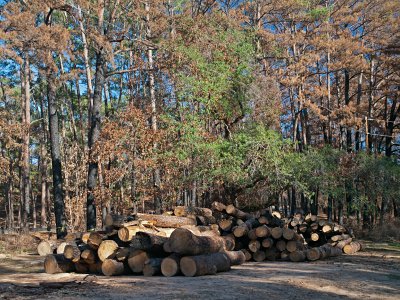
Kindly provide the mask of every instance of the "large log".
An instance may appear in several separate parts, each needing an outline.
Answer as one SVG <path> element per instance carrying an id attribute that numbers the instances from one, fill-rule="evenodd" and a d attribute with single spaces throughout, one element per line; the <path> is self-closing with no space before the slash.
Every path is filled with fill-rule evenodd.
<path id="1" fill-rule="evenodd" d="M 223 231 L 230 231 L 234 223 L 232 219 L 224 219 L 220 221 L 218 225 L 219 225 L 219 228 Z"/>
<path id="2" fill-rule="evenodd" d="M 220 202 L 214 201 L 216 202 L 213 202 L 211 206 L 212 208 L 212 209 L 216 210 L 220 212 L 224 212 L 222 211 L 226 210 L 226 205 Z"/>
<path id="3" fill-rule="evenodd" d="M 100 245 L 97 252 L 99 259 L 104 262 L 107 259 L 113 259 L 115 256 L 118 249 L 118 245 L 115 241 L 111 240 L 104 240 Z"/>
<path id="4" fill-rule="evenodd" d="M 222 237 L 218 236 L 198 236 L 194 234 L 190 231 L 186 229 L 182 228 L 177 228 L 171 235 L 168 243 L 171 251 L 183 255 L 195 255 L 211 253 L 217 252 L 224 249 L 225 245 L 225 241 Z"/>
<path id="5" fill-rule="evenodd" d="M 180 274 L 180 262 L 181 256 L 175 253 L 163 259 L 163 260 L 161 264 L 161 271 L 164 276 L 168 277 L 175 276 Z"/>
<path id="6" fill-rule="evenodd" d="M 161 258 L 149 258 L 145 263 L 143 269 L 143 275 L 146 276 L 152 276 L 156 275 L 161 274 L 161 266 L 163 259 Z"/>
<path id="7" fill-rule="evenodd" d="M 82 245 L 70 244 L 72 245 L 66 245 L 64 249 L 64 253 L 63 253 L 66 258 L 69 259 L 75 263 L 77 263 L 81 258 L 81 253 L 88 248 L 88 246 L 84 244 Z"/>
<path id="8" fill-rule="evenodd" d="M 203 225 L 207 226 L 212 224 L 216 224 L 217 222 L 216 218 L 213 216 L 195 216 L 196 223 L 199 225 Z M 194 216 L 193 214 L 192 216 Z"/>
<path id="9" fill-rule="evenodd" d="M 146 251 L 140 250 L 135 250 L 131 251 L 127 260 L 130 268 L 134 273 L 139 273 L 143 272 L 144 265 L 145 263 L 150 257 Z"/>
<path id="10" fill-rule="evenodd" d="M 234 265 L 239 265 L 243 264 L 246 260 L 246 256 L 243 251 L 223 251 L 227 256 L 229 258 L 231 266 Z"/>
<path id="11" fill-rule="evenodd" d="M 96 262 L 97 256 L 95 252 L 91 249 L 85 249 L 81 254 L 81 259 L 85 261 L 86 263 L 90 264 L 94 264 Z"/>
<path id="12" fill-rule="evenodd" d="M 361 243 L 356 241 L 354 241 L 348 244 L 343 247 L 343 252 L 346 254 L 353 254 L 361 250 L 362 250 L 363 247 Z"/>
<path id="13" fill-rule="evenodd" d="M 163 247 L 164 243 L 170 238 L 164 236 L 160 236 L 160 235 L 147 232 L 138 232 L 132 239 L 130 244 L 131 248 L 136 249 L 149 251 L 157 255 L 164 256 L 164 252 Z"/>
<path id="14" fill-rule="evenodd" d="M 78 262 L 74 262 L 74 264 L 75 272 L 79 273 L 86 274 L 90 272 L 89 267 L 90 266 L 86 263 L 81 261 L 76 261 Z"/>
<path id="15" fill-rule="evenodd" d="M 246 249 L 242 249 L 238 251 L 242 251 L 243 252 L 245 256 L 245 260 L 248 261 L 252 259 L 252 253 Z"/>
<path id="16" fill-rule="evenodd" d="M 95 262 L 91 264 L 88 264 L 89 272 L 95 274 L 102 274 L 102 266 L 103 262 L 99 261 Z"/>
<path id="17" fill-rule="evenodd" d="M 40 256 L 45 256 L 49 254 L 53 254 L 57 248 L 57 241 L 55 240 L 42 240 L 38 245 L 37 247 L 37 251 Z"/>
<path id="18" fill-rule="evenodd" d="M 225 209 L 228 214 L 233 216 L 236 218 L 244 220 L 253 218 L 252 217 L 252 215 L 248 213 L 242 211 L 235 207 L 235 206 L 231 204 L 225 207 L 227 208 Z"/>
<path id="19" fill-rule="evenodd" d="M 283 238 L 288 241 L 293 239 L 295 235 L 295 234 L 294 230 L 293 230 L 289 228 L 284 228 L 282 234 Z"/>
<path id="20" fill-rule="evenodd" d="M 262 242 L 262 246 L 267 249 L 272 247 L 274 243 L 273 239 L 271 238 L 265 238 L 267 239 L 263 239 Z"/>
<path id="21" fill-rule="evenodd" d="M 97 250 L 105 237 L 106 237 L 106 235 L 102 233 L 96 232 L 91 232 L 87 240 L 87 243 L 92 249 Z"/>
<path id="22" fill-rule="evenodd" d="M 146 214 L 142 214 L 138 213 L 137 216 L 139 220 L 143 220 L 151 222 L 154 225 L 158 227 L 177 228 L 178 228 L 184 225 L 197 225 L 196 220 L 192 218 L 182 217 L 172 216 L 158 215 Z"/>
<path id="23" fill-rule="evenodd" d="M 227 234 L 229 235 L 221 236 L 225 241 L 225 250 L 232 251 L 235 247 L 236 243 L 235 236 L 232 234 Z"/>
<path id="24" fill-rule="evenodd" d="M 49 274 L 64 273 L 70 272 L 74 271 L 74 264 L 69 260 L 65 258 L 63 254 L 50 254 L 48 255 L 47 255 L 44 261 L 44 266 L 45 272 Z"/>
<path id="25" fill-rule="evenodd" d="M 131 249 L 128 247 L 121 247 L 116 251 L 115 258 L 118 261 L 125 261 L 128 257 L 130 253 Z"/>
<path id="26" fill-rule="evenodd" d="M 318 247 L 311 248 L 306 251 L 306 255 L 308 260 L 313 261 L 326 258 L 329 257 L 338 256 L 342 254 L 342 251 L 338 248 L 333 247 L 329 244 L 325 244 L 325 245 Z"/>
<path id="27" fill-rule="evenodd" d="M 137 218 L 136 217 L 131 215 L 129 216 L 120 215 L 116 214 L 108 214 L 105 219 L 105 225 L 108 226 L 118 228 L 123 227 L 125 223 L 132 221 L 133 221 Z"/>
<path id="28" fill-rule="evenodd" d="M 255 229 L 255 233 L 256 237 L 260 238 L 264 238 L 269 236 L 271 234 L 271 230 L 265 225 L 261 225 L 263 226 L 260 226 Z"/>
<path id="29" fill-rule="evenodd" d="M 207 254 L 195 256 L 190 256 L 184 257 L 180 260 L 180 264 L 181 270 L 184 275 L 189 277 L 205 275 L 210 275 L 215 274 L 218 272 L 230 271 L 230 261 L 226 254 L 222 253 L 213 253 L 211 254 Z"/>
<path id="30" fill-rule="evenodd" d="M 297 251 L 291 252 L 289 255 L 289 259 L 293 262 L 300 262 L 305 261 L 306 257 L 306 251 L 298 250 Z"/>
<path id="31" fill-rule="evenodd" d="M 102 262 L 101 269 L 102 273 L 106 276 L 114 276 L 121 275 L 125 273 L 125 268 L 123 262 L 121 262 L 111 259 L 106 259 Z"/>
<path id="32" fill-rule="evenodd" d="M 212 217 L 212 210 L 208 208 L 195 207 L 181 206 L 176 206 L 174 210 L 175 217 L 176 216 L 181 217 L 185 217 L 189 215 L 202 216 L 208 217 Z"/>
<path id="33" fill-rule="evenodd" d="M 335 235 L 331 237 L 331 239 L 334 243 L 335 242 L 348 239 L 352 237 L 348 234 L 341 234 L 339 235 Z"/>
<path id="34" fill-rule="evenodd" d="M 254 261 L 259 262 L 264 261 L 266 259 L 266 255 L 265 251 L 259 250 L 257 251 L 253 253 L 252 252 L 252 257 Z"/>

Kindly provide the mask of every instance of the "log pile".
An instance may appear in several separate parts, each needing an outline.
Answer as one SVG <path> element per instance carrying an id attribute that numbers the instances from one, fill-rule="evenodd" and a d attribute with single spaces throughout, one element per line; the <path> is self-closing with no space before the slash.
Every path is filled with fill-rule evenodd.
<path id="1" fill-rule="evenodd" d="M 192 276 L 208 275 L 227 271 L 234 265 L 239 265 L 249 260 L 258 262 L 266 260 L 272 261 L 283 260 L 298 262 L 307 260 L 312 261 L 345 254 L 352 254 L 362 249 L 362 245 L 353 239 L 351 232 L 342 226 L 322 220 L 312 215 L 303 216 L 297 215 L 289 219 L 282 219 L 280 213 L 265 209 L 251 214 L 230 205 L 214 202 L 211 209 L 203 208 L 175 207 L 174 213 L 160 215 L 138 214 L 134 216 L 108 215 L 105 221 L 105 231 L 70 234 L 63 240 L 43 240 L 38 246 L 38 254 L 46 256 L 44 266 L 46 272 L 51 274 L 63 272 L 96 273 L 111 276 L 126 274 L 142 274 L 146 276 L 162 275 L 167 277 L 179 275 Z"/>

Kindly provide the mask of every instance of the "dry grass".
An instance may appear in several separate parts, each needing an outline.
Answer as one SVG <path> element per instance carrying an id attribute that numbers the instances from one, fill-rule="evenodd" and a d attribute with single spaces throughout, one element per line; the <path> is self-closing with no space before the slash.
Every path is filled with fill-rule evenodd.
<path id="1" fill-rule="evenodd" d="M 400 243 L 400 219 L 388 219 L 381 225 L 375 225 L 372 229 L 366 230 L 361 230 L 357 236 L 359 236 L 365 239 L 368 239 L 375 242 L 383 242 Z"/>
<path id="2" fill-rule="evenodd" d="M 9 254 L 19 254 L 36 252 L 36 250 L 39 240 L 27 234 L 2 234 L 0 237 L 0 253 Z"/>

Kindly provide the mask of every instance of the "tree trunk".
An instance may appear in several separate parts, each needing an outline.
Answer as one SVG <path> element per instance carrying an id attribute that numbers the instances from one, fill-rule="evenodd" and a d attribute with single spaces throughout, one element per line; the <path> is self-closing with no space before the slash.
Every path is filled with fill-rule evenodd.
<path id="1" fill-rule="evenodd" d="M 226 254 L 222 253 L 214 253 L 212 254 L 202 255 L 187 257 L 183 257 L 180 262 L 180 266 L 183 274 L 189 277 L 207 275 L 212 275 L 218 272 L 230 271 L 230 261 Z"/>

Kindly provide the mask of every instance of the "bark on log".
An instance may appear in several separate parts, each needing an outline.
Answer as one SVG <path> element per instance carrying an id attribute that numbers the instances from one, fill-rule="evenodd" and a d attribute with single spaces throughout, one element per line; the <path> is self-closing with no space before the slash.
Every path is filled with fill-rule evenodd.
<path id="1" fill-rule="evenodd" d="M 75 271 L 78 273 L 84 274 L 88 274 L 90 272 L 89 267 L 90 266 L 86 263 L 81 261 L 78 261 L 74 263 Z"/>
<path id="2" fill-rule="evenodd" d="M 103 262 L 99 261 L 97 261 L 92 264 L 88 264 L 89 269 L 90 273 L 97 274 L 102 274 L 102 266 Z"/>
<path id="3" fill-rule="evenodd" d="M 171 251 L 183 255 L 196 255 L 217 252 L 225 248 L 225 241 L 222 237 L 218 236 L 198 236 L 194 234 L 190 231 L 186 229 L 182 228 L 177 228 L 171 235 L 169 240 L 168 245 Z"/>
<path id="4" fill-rule="evenodd" d="M 224 212 L 222 211 L 226 210 L 226 205 L 222 203 L 216 201 L 214 202 L 213 202 L 211 206 L 212 208 L 212 209 L 216 210 L 220 212 Z"/>
<path id="5" fill-rule="evenodd" d="M 197 216 L 193 219 L 195 219 L 197 224 L 207 226 L 212 224 L 216 224 L 217 222 L 216 218 L 213 216 Z"/>
<path id="6" fill-rule="evenodd" d="M 344 247 L 352 242 L 352 238 L 347 238 L 349 239 L 342 240 L 337 243 L 335 247 L 339 248 L 339 249 L 343 250 Z"/>
<path id="7" fill-rule="evenodd" d="M 145 262 L 143 270 L 143 275 L 146 276 L 152 276 L 156 275 L 161 274 L 161 266 L 163 259 L 161 258 L 150 258 Z"/>
<path id="8" fill-rule="evenodd" d="M 329 244 L 325 244 L 325 245 L 318 247 L 312 248 L 306 251 L 306 255 L 308 260 L 313 261 L 326 258 L 329 257 L 337 256 L 342 254 L 342 252 L 340 249 L 333 247 Z"/>
<path id="9" fill-rule="evenodd" d="M 238 209 L 233 205 L 232 204 L 225 207 L 227 208 L 225 209 L 228 214 L 233 216 L 236 218 L 244 220 L 253 218 L 252 217 L 252 215 L 248 213 L 242 211 Z"/>
<path id="10" fill-rule="evenodd" d="M 51 274 L 61 273 L 65 273 L 74 271 L 74 264 L 69 260 L 65 258 L 63 254 L 51 254 L 46 256 L 44 263 L 44 268 L 46 273 Z"/>
<path id="11" fill-rule="evenodd" d="M 245 260 L 248 261 L 252 259 L 252 253 L 250 252 L 246 249 L 242 249 L 238 251 L 242 251 L 243 252 L 245 256 Z"/>
<path id="12" fill-rule="evenodd" d="M 121 247 L 116 251 L 115 258 L 118 261 L 125 261 L 128 257 L 130 253 L 131 249 L 128 247 Z"/>
<path id="13" fill-rule="evenodd" d="M 197 225 L 196 220 L 195 220 L 191 218 L 184 217 L 168 216 L 160 215 L 142 214 L 138 213 L 137 216 L 139 220 L 143 220 L 151 222 L 154 225 L 158 227 L 174 228 L 178 228 L 184 225 Z"/>
<path id="14" fill-rule="evenodd" d="M 226 254 L 222 253 L 213 253 L 211 254 L 207 254 L 195 256 L 190 256 L 184 257 L 180 260 L 180 264 L 181 270 L 184 275 L 189 277 L 215 274 L 218 272 L 230 271 L 230 261 Z"/>
<path id="15" fill-rule="evenodd" d="M 69 259 L 75 263 L 79 261 L 81 258 L 81 253 L 85 250 L 86 250 L 88 246 L 84 244 L 82 245 L 78 245 L 74 244 L 76 245 L 66 245 L 64 249 L 64 253 L 63 253 L 66 258 Z"/>
<path id="16" fill-rule="evenodd" d="M 99 259 L 104 262 L 107 259 L 113 259 L 115 256 L 118 249 L 118 245 L 115 241 L 111 240 L 104 240 L 100 245 L 97 252 Z"/>
<path id="17" fill-rule="evenodd" d="M 123 262 L 121 262 L 111 259 L 105 259 L 102 263 L 101 269 L 102 273 L 106 276 L 116 276 L 121 275 L 125 273 L 125 268 Z"/>
<path id="18" fill-rule="evenodd" d="M 169 240 L 169 238 L 164 236 L 160 236 L 160 235 L 147 232 L 138 232 L 132 239 L 130 245 L 132 249 L 136 249 L 143 250 L 150 252 L 158 256 L 165 256 L 165 252 L 163 248 L 164 243 Z"/>
<path id="19" fill-rule="evenodd" d="M 225 236 L 221 236 L 225 241 L 225 250 L 230 251 L 232 251 L 235 247 L 236 243 L 235 238 L 233 234 L 229 234 Z"/>
<path id="20" fill-rule="evenodd" d="M 265 251 L 266 259 L 270 261 L 275 261 L 278 257 L 279 256 L 280 258 L 280 255 L 276 248 L 274 247 L 272 247 L 270 248 Z"/>
<path id="21" fill-rule="evenodd" d="M 239 265 L 243 264 L 246 260 L 246 256 L 245 256 L 244 252 L 240 251 L 223 251 L 224 254 L 226 254 L 230 261 L 231 266 L 234 265 Z"/>
<path id="22" fill-rule="evenodd" d="M 335 242 L 348 239 L 352 237 L 348 234 L 341 234 L 339 235 L 335 235 L 331 237 L 331 239 L 334 243 Z"/>
<path id="23" fill-rule="evenodd" d="M 175 217 L 176 216 L 181 217 L 185 217 L 189 215 L 202 216 L 208 217 L 212 217 L 212 210 L 208 208 L 195 207 L 181 206 L 176 206 L 174 210 Z"/>
<path id="24" fill-rule="evenodd" d="M 95 252 L 91 249 L 85 249 L 81 254 L 81 259 L 85 261 L 88 264 L 94 264 L 96 262 L 97 256 Z"/>
<path id="25" fill-rule="evenodd" d="M 161 271 L 164 276 L 169 277 L 175 276 L 180 274 L 180 262 L 181 256 L 175 253 L 171 255 L 163 259 L 163 260 L 161 264 Z"/>
<path id="26" fill-rule="evenodd" d="M 91 232 L 88 238 L 87 243 L 92 249 L 97 250 L 105 237 L 105 235 L 101 233 L 97 232 Z"/>

